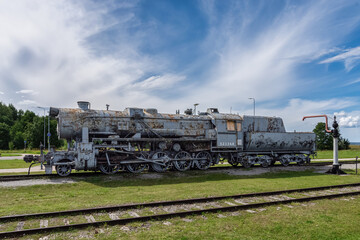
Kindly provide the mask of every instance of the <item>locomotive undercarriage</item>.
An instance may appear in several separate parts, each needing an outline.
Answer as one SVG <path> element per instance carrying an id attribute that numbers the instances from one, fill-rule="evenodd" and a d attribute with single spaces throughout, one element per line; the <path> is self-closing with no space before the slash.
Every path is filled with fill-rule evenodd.
<path id="1" fill-rule="evenodd" d="M 119 171 L 124 170 L 133 173 L 140 173 L 144 171 L 153 171 L 161 173 L 173 169 L 179 171 L 186 171 L 193 168 L 203 170 L 205 170 L 221 161 L 226 161 L 233 166 L 241 165 L 246 168 L 250 168 L 256 164 L 258 164 L 265 168 L 273 165 L 276 161 L 280 162 L 283 166 L 287 166 L 291 163 L 295 163 L 299 165 L 303 165 L 310 162 L 309 154 L 294 153 L 278 154 L 274 153 L 250 154 L 239 152 L 224 153 L 212 152 L 209 150 L 193 151 L 191 152 L 180 149 L 176 151 L 169 149 L 158 149 L 154 150 L 139 147 L 134 149 L 107 147 L 98 148 L 98 153 L 96 157 L 96 169 L 83 169 L 86 170 L 99 170 L 103 173 L 108 174 L 113 174 Z M 54 163 L 58 175 L 63 176 L 68 176 L 74 167 L 74 162 L 68 161 Z"/>
<path id="2" fill-rule="evenodd" d="M 222 158 L 227 160 L 230 165 L 234 166 L 238 166 L 239 164 L 246 168 L 250 168 L 256 164 L 258 164 L 265 168 L 274 165 L 278 161 L 282 166 L 287 166 L 291 163 L 294 163 L 300 166 L 310 162 L 310 154 L 298 153 L 270 153 L 264 153 L 260 154 L 250 153 L 228 153 Z"/>
<path id="3" fill-rule="evenodd" d="M 55 166 L 58 175 L 63 176 L 67 176 L 71 173 L 72 169 L 81 170 L 99 170 L 103 173 L 108 174 L 113 174 L 119 171 L 124 170 L 133 173 L 140 173 L 147 170 L 161 173 L 173 169 L 179 171 L 186 171 L 193 168 L 203 170 L 205 170 L 221 161 L 226 161 L 233 166 L 241 165 L 246 168 L 259 164 L 263 167 L 268 167 L 272 165 L 278 160 L 283 166 L 287 166 L 291 163 L 302 165 L 310 162 L 310 154 L 306 152 L 253 152 L 216 150 L 211 148 L 211 141 L 206 141 L 198 139 L 192 141 L 177 139 L 169 140 L 171 139 L 158 139 L 151 141 L 145 139 L 128 141 L 124 139 L 108 138 L 93 138 L 92 142 L 83 144 L 79 143 L 73 150 L 54 152 L 50 152 L 44 156 L 46 162 L 48 166 Z"/>

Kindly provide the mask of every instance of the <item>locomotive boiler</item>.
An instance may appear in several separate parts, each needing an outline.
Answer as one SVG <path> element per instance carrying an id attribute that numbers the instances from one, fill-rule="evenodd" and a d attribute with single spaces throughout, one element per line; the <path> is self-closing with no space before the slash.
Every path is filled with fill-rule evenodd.
<path id="1" fill-rule="evenodd" d="M 106 174 L 112 174 L 120 170 L 126 170 L 133 173 L 139 173 L 148 169 L 158 172 L 164 172 L 171 168 L 181 171 L 185 171 L 191 168 L 204 170 L 225 159 L 233 166 L 240 164 L 247 168 L 255 164 L 267 167 L 278 161 L 285 166 L 292 162 L 301 165 L 310 161 L 310 155 L 315 153 L 315 134 L 308 132 L 286 132 L 282 119 L 277 117 L 247 116 L 219 113 L 217 108 L 210 108 L 205 112 L 194 115 L 190 112 L 186 114 L 171 114 L 159 113 L 157 109 L 127 108 L 123 111 L 99 110 L 91 110 L 89 102 L 78 102 L 79 109 L 61 108 L 50 108 L 49 116 L 57 118 L 58 124 L 58 136 L 68 141 L 68 149 L 64 151 L 52 151 L 40 157 L 45 164 L 46 173 L 51 173 L 53 165 L 59 175 L 66 176 L 70 174 L 72 169 L 79 170 L 99 170 Z M 34 159 L 34 156 L 26 156 L 25 160 Z"/>

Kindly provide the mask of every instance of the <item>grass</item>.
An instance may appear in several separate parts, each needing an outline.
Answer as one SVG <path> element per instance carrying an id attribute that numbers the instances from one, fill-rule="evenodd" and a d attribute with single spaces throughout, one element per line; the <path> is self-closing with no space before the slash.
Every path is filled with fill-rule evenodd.
<path id="1" fill-rule="evenodd" d="M 359 156 L 360 158 L 360 145 L 351 145 L 349 150 L 339 150 L 338 152 L 339 158 L 354 158 L 357 156 Z M 314 159 L 332 159 L 333 157 L 333 151 L 331 150 L 324 150 L 320 151 L 317 151 L 317 157 Z"/>
<path id="2" fill-rule="evenodd" d="M 87 178 L 80 182 L 72 184 L 38 186 L 1 189 L 0 202 L 0 215 L 19 213 L 55 210 L 135 202 L 163 200 L 254 192 L 347 183 L 359 182 L 360 176 L 355 176 L 351 170 L 347 176 L 325 175 L 307 171 L 303 172 L 285 172 L 252 176 L 232 176 L 224 174 L 204 174 L 200 171 L 196 174 L 185 174 L 181 177 L 167 174 L 161 179 L 130 179 L 126 177 L 99 177 Z M 337 199 L 316 201 L 312 203 L 295 203 L 290 205 L 265 207 L 265 211 L 253 213 L 242 211 L 235 213 L 221 213 L 225 218 L 220 218 L 218 213 L 186 217 L 192 222 L 185 222 L 181 217 L 162 221 L 152 221 L 148 223 L 136 223 L 128 224 L 125 229 L 120 226 L 108 226 L 100 227 L 105 233 L 99 233 L 99 228 L 89 228 L 85 230 L 76 230 L 60 233 L 53 233 L 47 234 L 57 239 L 77 239 L 85 236 L 96 239 L 289 239 L 289 235 L 296 239 L 358 239 L 360 232 L 358 225 L 360 218 L 360 196 Z M 94 215 L 96 220 L 107 219 L 107 214 Z M 35 220 L 30 224 L 39 227 L 39 220 Z M 38 239 L 44 235 L 37 234 L 30 237 Z M 79 216 L 77 220 L 84 222 L 84 216 Z M 170 226 L 162 224 L 166 221 L 170 222 Z M 22 239 L 29 239 L 28 235 Z M 62 223 L 60 218 L 58 224 Z"/>
<path id="3" fill-rule="evenodd" d="M 164 177 L 157 179 L 151 179 L 151 176 L 159 176 L 159 174 L 153 174 L 141 175 L 143 178 L 135 178 L 130 174 L 124 174 L 110 177 L 104 176 L 97 176 L 84 178 L 79 182 L 70 184 L 48 185 L 38 185 L 26 187 L 8 188 L 2 188 L 0 198 L 0 215 L 5 215 L 36 212 L 53 211 L 109 205 L 136 202 L 144 202 L 190 198 L 245 193 L 317 186 L 323 186 L 333 184 L 338 184 L 359 182 L 360 177 L 355 175 L 341 176 L 327 175 L 315 173 L 310 171 L 300 172 L 291 172 L 271 173 L 253 176 L 235 176 L 226 174 L 212 173 L 206 173 L 198 171 L 181 174 L 172 172 L 160 175 Z"/>
<path id="4" fill-rule="evenodd" d="M 265 211 L 254 213 L 249 213 L 245 211 L 239 211 L 237 217 L 230 213 L 220 213 L 226 217 L 221 219 L 218 214 L 205 214 L 201 216 L 188 217 L 192 222 L 186 222 L 182 219 L 178 218 L 167 220 L 172 225 L 168 226 L 163 224 L 164 221 L 153 221 L 149 223 L 135 223 L 125 226 L 130 230 L 121 230 L 122 226 L 108 227 L 103 227 L 104 233 L 96 234 L 94 228 L 70 233 L 61 233 L 57 234 L 55 239 L 61 239 L 75 237 L 86 234 L 90 237 L 97 239 L 196 239 L 280 239 L 355 239 L 359 239 L 360 233 L 358 226 L 360 219 L 360 211 L 358 207 L 360 203 L 360 198 L 358 197 L 347 202 L 344 198 L 341 199 L 317 201 L 312 204 L 291 204 L 292 208 L 283 206 L 278 210 L 278 206 L 267 207 Z"/>
<path id="5" fill-rule="evenodd" d="M 0 150 L 1 156 L 20 156 L 22 154 L 40 154 L 40 150 L 38 149 L 31 149 L 33 150 L 28 149 L 24 150 L 23 149 L 21 150 Z M 16 154 L 14 155 L 11 154 Z"/>
<path id="6" fill-rule="evenodd" d="M 26 187 L 8 188 L 1 188 L 0 201 L 0 216 L 16 214 L 53 211 L 128 203 L 158 201 L 257 192 L 340 184 L 360 182 L 360 175 L 354 175 L 352 170 L 347 170 L 348 176 L 326 175 L 309 171 L 272 173 L 250 176 L 236 176 L 223 173 L 215 173 L 196 171 L 183 173 L 173 172 L 162 174 L 151 173 L 138 175 L 124 174 L 112 176 L 98 176 L 83 178 L 78 183 L 53 185 L 38 185 Z M 187 217 L 193 222 L 185 222 L 179 218 L 169 219 L 170 226 L 163 225 L 163 221 L 153 221 L 149 223 L 135 223 L 127 225 L 127 230 L 121 230 L 121 226 L 101 227 L 106 232 L 95 234 L 98 229 L 92 228 L 61 233 L 51 234 L 56 239 L 77 239 L 85 234 L 98 239 L 224 239 L 287 239 L 291 236 L 296 239 L 358 239 L 360 231 L 356 224 L 360 221 L 360 196 L 348 202 L 340 199 L 316 201 L 314 205 L 304 206 L 298 203 L 292 204 L 293 208 L 282 206 L 279 211 L 277 206 L 266 207 L 266 211 L 255 213 L 240 211 L 238 216 L 234 216 L 229 213 L 220 213 L 227 218 L 219 218 L 217 214 L 206 214 L 202 216 L 193 216 Z M 108 214 L 100 214 L 93 217 L 98 220 L 108 218 Z M 40 220 L 34 220 L 31 224 L 38 226 Z M 31 236 L 39 238 L 45 235 L 38 235 Z M 83 221 L 83 216 L 79 216 L 79 220 Z"/>
<path id="7" fill-rule="evenodd" d="M 23 162 L 25 161 L 21 159 L 17 159 L 15 160 L 0 160 L 0 169 L 7 169 L 24 168 L 28 168 L 30 165 L 30 163 Z"/>

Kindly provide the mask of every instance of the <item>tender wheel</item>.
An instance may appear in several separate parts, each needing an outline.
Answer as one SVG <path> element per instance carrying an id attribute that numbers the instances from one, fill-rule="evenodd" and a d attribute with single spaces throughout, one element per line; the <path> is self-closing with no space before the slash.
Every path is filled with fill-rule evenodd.
<path id="1" fill-rule="evenodd" d="M 56 168 L 57 174 L 60 176 L 65 177 L 70 175 L 72 168 L 71 170 L 71 166 L 67 165 L 57 165 Z"/>
<path id="2" fill-rule="evenodd" d="M 238 166 L 239 162 L 238 163 L 237 158 L 235 154 L 233 155 L 234 154 L 230 154 L 228 159 L 228 163 L 235 167 Z"/>
<path id="3" fill-rule="evenodd" d="M 198 158 L 202 160 L 197 160 L 195 161 L 195 165 L 198 169 L 202 170 L 206 170 L 207 169 L 211 166 L 212 160 L 211 154 L 208 152 L 204 151 L 197 153 L 196 158 Z"/>
<path id="4" fill-rule="evenodd" d="M 252 165 L 247 161 L 245 160 L 241 163 L 243 167 L 249 169 L 247 168 L 251 168 Z"/>
<path id="5" fill-rule="evenodd" d="M 145 170 L 148 166 L 148 164 L 144 163 L 133 163 L 131 164 L 126 164 L 126 167 L 127 171 L 131 172 L 132 173 L 140 173 Z M 135 155 L 137 157 L 138 157 L 146 159 L 146 158 L 145 154 L 140 153 Z"/>
<path id="6" fill-rule="evenodd" d="M 263 156 L 260 158 L 261 162 L 262 163 L 260 163 L 262 167 L 266 168 L 270 166 L 272 162 L 272 158 L 268 156 Z"/>
<path id="7" fill-rule="evenodd" d="M 157 152 L 152 156 L 152 160 L 158 160 L 157 162 L 161 163 L 162 165 L 154 163 L 151 164 L 152 169 L 157 172 L 159 172 L 161 173 L 166 171 L 171 168 L 171 163 L 169 160 L 169 158 L 165 152 L 163 152 L 159 151 L 161 152 Z"/>
<path id="8" fill-rule="evenodd" d="M 284 158 L 282 158 L 281 157 L 280 162 L 283 166 L 288 166 L 289 164 L 289 160 Z"/>
<path id="9" fill-rule="evenodd" d="M 119 172 L 119 167 L 117 166 L 108 166 L 108 164 L 100 164 L 99 167 L 100 171 L 105 174 L 112 175 L 110 174 L 115 174 L 118 170 Z"/>
<path id="10" fill-rule="evenodd" d="M 190 169 L 191 165 L 192 165 L 192 161 L 190 160 L 191 156 L 188 152 L 182 151 L 175 155 L 175 159 L 181 159 L 179 160 L 175 160 L 173 164 L 176 170 L 181 171 L 185 171 L 189 169 Z M 181 160 L 182 159 L 184 160 Z"/>
<path id="11" fill-rule="evenodd" d="M 297 163 L 297 165 L 302 166 L 306 163 L 305 162 L 304 160 L 299 160 Z"/>
<path id="12" fill-rule="evenodd" d="M 261 164 L 262 167 L 265 168 L 269 167 L 270 165 L 271 164 L 267 161 L 263 161 Z"/>

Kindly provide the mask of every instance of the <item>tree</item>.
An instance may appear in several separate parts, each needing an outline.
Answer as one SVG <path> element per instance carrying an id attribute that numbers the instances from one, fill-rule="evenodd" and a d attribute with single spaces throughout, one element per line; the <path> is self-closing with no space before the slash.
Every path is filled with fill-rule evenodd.
<path id="1" fill-rule="evenodd" d="M 313 131 L 316 135 L 316 145 L 318 150 L 331 150 L 333 146 L 333 139 L 330 133 L 327 133 L 325 130 L 325 123 L 321 122 L 319 122 L 315 127 Z"/>
<path id="2" fill-rule="evenodd" d="M 8 125 L 4 123 L 0 123 L 0 149 L 8 149 L 9 145 L 10 137 L 9 127 Z"/>
<path id="3" fill-rule="evenodd" d="M 350 149 L 350 141 L 347 139 L 340 137 L 339 140 L 339 150 L 345 150 Z"/>
<path id="4" fill-rule="evenodd" d="M 325 123 L 321 122 L 319 122 L 316 126 L 313 131 L 316 135 L 316 145 L 318 150 L 332 150 L 333 148 L 333 139 L 332 134 L 325 131 Z M 350 147 L 350 141 L 347 139 L 341 137 L 341 136 L 339 137 L 338 146 L 339 150 L 343 150 L 351 148 Z"/>

